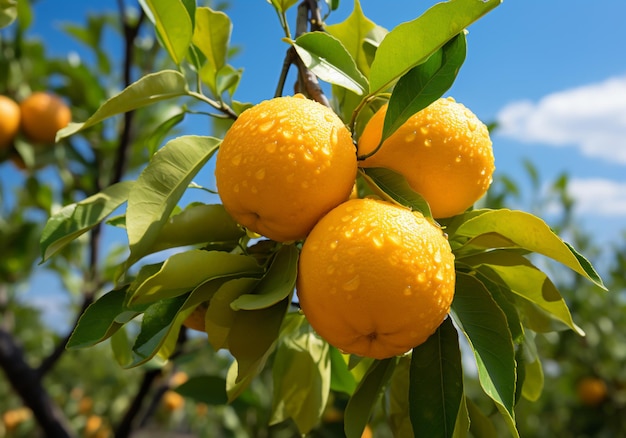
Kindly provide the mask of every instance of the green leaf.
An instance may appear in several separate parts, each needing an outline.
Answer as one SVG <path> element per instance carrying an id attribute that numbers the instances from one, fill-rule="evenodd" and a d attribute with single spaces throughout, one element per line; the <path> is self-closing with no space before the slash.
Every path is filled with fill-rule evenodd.
<path id="1" fill-rule="evenodd" d="M 496 250 L 487 253 L 464 258 L 459 260 L 479 270 L 507 290 L 535 304 L 579 334 L 584 335 L 583 331 L 574 323 L 567 305 L 556 287 L 545 273 L 537 268 L 526 258 L 518 254 L 504 250 Z"/>
<path id="2" fill-rule="evenodd" d="M 499 436 L 497 431 L 493 423 L 470 398 L 466 397 L 466 402 L 470 419 L 470 431 L 474 437 L 489 438 L 498 438 Z"/>
<path id="3" fill-rule="evenodd" d="M 190 291 L 199 285 L 210 280 L 235 276 L 257 276 L 262 273 L 262 269 L 253 257 L 218 251 L 207 251 L 195 249 L 175 254 L 168 258 L 159 271 L 144 280 L 136 289 L 129 299 L 130 305 L 143 304 L 172 298 Z"/>
<path id="4" fill-rule="evenodd" d="M 463 331 L 469 342 L 476 360 L 481 387 L 504 413 L 507 423 L 514 426 L 514 409 L 516 381 L 515 367 L 515 351 L 505 315 L 491 296 L 483 284 L 473 276 L 457 271 L 455 296 L 452 305 L 456 321 Z"/>
<path id="5" fill-rule="evenodd" d="M 359 70 L 366 76 L 369 72 L 370 68 L 364 48 L 364 43 L 370 32 L 376 28 L 376 24 L 367 18 L 363 13 L 359 0 L 355 0 L 353 10 L 346 20 L 340 23 L 326 26 L 325 29 L 328 33 L 340 41 L 351 56 Z"/>
<path id="6" fill-rule="evenodd" d="M 177 316 L 187 300 L 187 296 L 182 295 L 170 299 L 166 299 L 158 301 L 151 305 L 146 311 L 143 316 L 140 331 L 136 339 L 132 349 L 133 357 L 132 362 L 126 367 L 134 367 L 146 363 L 156 355 L 167 340 L 169 335 L 173 328 Z"/>
<path id="7" fill-rule="evenodd" d="M 170 99 L 188 94 L 188 90 L 186 80 L 182 73 L 172 70 L 164 70 L 143 77 L 103 103 L 94 114 L 82 123 L 71 123 L 66 127 L 57 132 L 57 142 L 78 132 L 95 125 L 112 116 L 125 113 L 154 103 L 158 101 Z"/>
<path id="8" fill-rule="evenodd" d="M 361 380 L 354 393 L 348 402 L 345 410 L 344 421 L 344 430 L 347 438 L 360 438 L 364 429 L 368 422 L 375 406 L 390 380 L 396 365 L 396 358 L 389 358 L 387 359 L 374 361 Z"/>
<path id="9" fill-rule="evenodd" d="M 501 0 L 452 0 L 436 4 L 416 19 L 399 25 L 389 32 L 378 48 L 371 69 L 369 77 L 371 94 L 376 94 L 385 90 L 412 68 L 423 62 L 451 39 L 488 12 L 500 4 Z M 419 42 L 413 44 L 408 42 Z"/>
<path id="10" fill-rule="evenodd" d="M 542 365 L 533 341 L 527 337 L 525 340 L 523 351 L 524 357 L 523 365 L 525 369 L 525 377 L 522 388 L 522 396 L 528 400 L 534 402 L 540 398 L 544 387 L 544 375 Z"/>
<path id="11" fill-rule="evenodd" d="M 194 26 L 193 19 L 194 15 L 195 1 L 175 0 L 138 0 L 141 6 L 154 25 L 160 41 L 176 64 L 180 65 L 186 54 L 191 41 L 194 30 Z"/>
<path id="12" fill-rule="evenodd" d="M 391 96 L 385 117 L 381 143 L 390 136 L 412 116 L 440 98 L 453 84 L 466 56 L 466 42 L 465 33 L 461 32 L 432 55 L 423 63 L 413 68 L 398 80 Z"/>
<path id="13" fill-rule="evenodd" d="M 349 395 L 352 395 L 357 385 L 356 379 L 349 369 L 347 361 L 344 359 L 344 355 L 336 348 L 331 346 L 329 351 L 331 363 L 331 389 L 336 392 L 342 392 Z"/>
<path id="14" fill-rule="evenodd" d="M 452 437 L 455 430 L 455 426 L 464 394 L 463 383 L 463 374 L 458 336 L 450 318 L 446 318 L 436 332 L 428 338 L 426 342 L 413 349 L 410 369 L 409 392 L 409 413 L 415 436 L 442 437 Z"/>
<path id="15" fill-rule="evenodd" d="M 219 146 L 220 140 L 211 137 L 191 136 L 183 136 L 170 141 L 154 155 L 146 168 L 142 171 L 129 195 L 126 222 L 130 251 L 130 255 L 127 264 L 131 265 L 149 252 L 157 240 L 162 228 L 195 175 L 207 162 L 213 155 Z"/>
<path id="16" fill-rule="evenodd" d="M 230 401 L 243 391 L 252 378 L 258 374 L 265 364 L 269 356 L 274 350 L 283 320 L 291 301 L 291 296 L 286 299 L 268 308 L 255 310 L 243 310 L 236 312 L 236 317 L 228 337 L 229 350 L 237 362 L 236 378 L 229 380 L 228 392 Z M 237 385 L 242 381 L 246 385 Z"/>
<path id="17" fill-rule="evenodd" d="M 309 32 L 300 36 L 293 42 L 293 46 L 306 67 L 321 79 L 329 83 L 343 87 L 359 95 L 363 94 L 368 88 L 368 81 L 359 70 L 353 58 L 340 41 L 328 33 L 320 32 Z"/>
<path id="18" fill-rule="evenodd" d="M 240 296 L 251 291 L 260 280 L 246 277 L 230 280 L 221 285 L 212 297 L 209 303 L 205 316 L 205 328 L 209 341 L 215 351 L 228 347 L 228 337 L 236 319 L 236 310 L 233 310 L 231 303 Z"/>
<path id="19" fill-rule="evenodd" d="M 131 363 L 132 359 L 132 346 L 129 341 L 125 326 L 120 326 L 118 330 L 110 337 L 110 343 L 113 355 L 117 363 L 122 367 L 127 367 Z"/>
<path id="20" fill-rule="evenodd" d="M 89 347 L 101 342 L 113 335 L 123 324 L 117 321 L 116 318 L 127 310 L 124 305 L 125 297 L 127 288 L 125 287 L 120 289 L 114 290 L 102 296 L 88 307 L 81 316 L 76 327 L 72 333 L 66 345 L 66 349 L 75 349 Z"/>
<path id="21" fill-rule="evenodd" d="M 521 248 L 544 255 L 568 267 L 588 279 L 601 288 L 605 289 L 602 280 L 593 267 L 585 258 L 574 250 L 552 231 L 545 221 L 529 213 L 504 209 L 485 210 L 460 225 L 451 239 L 461 236 L 472 238 L 466 243 L 466 246 L 478 246 L 472 239 L 488 233 L 495 233 L 512 242 L 510 246 Z"/>
<path id="22" fill-rule="evenodd" d="M 361 169 L 361 174 L 375 193 L 388 200 L 420 212 L 427 218 L 432 219 L 431 211 L 427 201 L 410 187 L 405 177 L 399 173 L 387 168 L 369 168 L 365 169 Z"/>
<path id="23" fill-rule="evenodd" d="M 6 27 L 12 23 L 16 19 L 18 14 L 17 7 L 17 0 L 0 0 L 0 28 Z"/>
<path id="24" fill-rule="evenodd" d="M 226 405 L 228 401 L 226 390 L 226 381 L 223 377 L 208 375 L 191 377 L 184 383 L 175 388 L 175 391 L 187 398 L 189 398 L 197 402 L 212 406 L 219 406 Z"/>
<path id="25" fill-rule="evenodd" d="M 152 157 L 159 147 L 166 136 L 172 133 L 173 128 L 184 120 L 185 112 L 175 114 L 166 120 L 165 120 L 153 130 L 145 141 L 145 147 L 148 152 L 148 156 Z"/>
<path id="26" fill-rule="evenodd" d="M 125 181 L 113 185 L 77 203 L 67 205 L 50 217 L 42 232 L 40 243 L 42 254 L 42 262 L 48 259 L 81 235 L 89 231 L 102 221 L 128 199 L 129 193 L 135 182 L 131 181 Z"/>
<path id="27" fill-rule="evenodd" d="M 226 64 L 228 49 L 232 28 L 232 24 L 230 18 L 224 12 L 214 11 L 207 7 L 199 7 L 196 11 L 196 22 L 192 40 L 194 45 L 199 49 L 206 59 L 201 74 L 202 79 L 209 87 L 215 96 L 221 96 L 217 85 L 218 77 L 218 73 Z"/>
<path id="28" fill-rule="evenodd" d="M 267 0 L 268 2 L 269 3 L 273 5 L 276 10 L 276 11 L 281 13 L 285 12 L 299 1 L 297 0 Z"/>
<path id="29" fill-rule="evenodd" d="M 409 392 L 410 378 L 411 356 L 406 355 L 398 358 L 398 363 L 395 368 L 390 382 L 388 394 L 389 405 L 388 409 L 387 418 L 391 431 L 394 437 L 409 437 L 414 436 L 413 429 L 409 412 Z"/>
<path id="30" fill-rule="evenodd" d="M 329 354 L 329 344 L 316 335 L 302 314 L 290 314 L 286 320 L 273 362 L 273 375 L 274 379 L 272 415 L 269 425 L 279 423 L 289 418 L 293 419 L 301 435 L 305 435 L 315 426 L 319 423 L 329 398 L 331 375 L 331 366 Z"/>
<path id="31" fill-rule="evenodd" d="M 154 244 L 150 250 L 150 253 L 177 247 L 215 242 L 237 242 L 246 232 L 234 221 L 221 204 L 210 204 L 192 203 L 181 212 L 172 216 L 164 224 Z"/>
<path id="32" fill-rule="evenodd" d="M 240 296 L 232 302 L 231 306 L 233 310 L 249 310 L 267 308 L 281 301 L 290 295 L 295 288 L 299 253 L 297 249 L 294 245 L 283 245 L 276 254 L 267 272 L 258 285 L 251 293 L 245 294 Z"/>

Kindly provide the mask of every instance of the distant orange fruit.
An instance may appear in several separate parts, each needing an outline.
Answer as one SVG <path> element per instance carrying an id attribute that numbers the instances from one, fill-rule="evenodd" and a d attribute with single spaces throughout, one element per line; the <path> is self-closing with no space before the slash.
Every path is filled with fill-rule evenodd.
<path id="1" fill-rule="evenodd" d="M 173 412 L 183 408 L 185 401 L 184 397 L 178 393 L 172 390 L 167 390 L 163 395 L 162 403 L 166 410 L 170 412 Z"/>
<path id="2" fill-rule="evenodd" d="M 244 111 L 227 132 L 217 154 L 215 169 L 217 190 L 225 208 L 237 222 L 254 232 L 279 242 L 288 242 L 303 239 L 322 216 L 349 197 L 355 181 L 357 169 L 356 150 L 349 131 L 339 117 L 328 107 L 300 95 L 274 98 L 260 103 Z"/>
<path id="3" fill-rule="evenodd" d="M 205 332 L 205 316 L 208 308 L 209 302 L 204 302 L 199 304 L 185 320 L 184 319 L 183 325 L 188 328 L 195 330 Z"/>
<path id="4" fill-rule="evenodd" d="M 21 119 L 21 126 L 24 133 L 30 140 L 36 143 L 54 143 L 57 131 L 67 126 L 71 120 L 71 111 L 64 101 L 59 97 L 53 94 L 44 92 L 35 92 L 30 95 L 20 103 Z"/>
<path id="5" fill-rule="evenodd" d="M 440 325 L 448 313 L 454 295 L 455 283 L 454 257 L 449 244 L 441 229 L 426 219 L 422 214 L 388 202 L 366 198 L 349 200 L 332 210 L 318 222 L 305 241 L 301 252 L 297 282 L 297 293 L 302 311 L 314 329 L 332 345 L 347 353 L 379 359 L 400 355 L 425 341 Z"/>
<path id="6" fill-rule="evenodd" d="M 0 96 L 0 150 L 5 149 L 10 145 L 17 134 L 20 126 L 20 109 L 18 104 L 10 98 L 6 96 Z"/>
<path id="7" fill-rule="evenodd" d="M 379 150 L 374 153 L 380 142 L 387 109 L 386 104 L 374 115 L 366 125 L 358 141 L 358 151 L 360 156 L 374 154 L 358 163 L 363 167 L 385 167 L 400 173 L 407 179 L 408 184 L 428 202 L 434 218 L 446 218 L 462 213 L 484 195 L 492 181 L 492 175 L 495 169 L 492 145 L 488 129 L 468 108 L 450 98 L 441 98 L 408 119 L 400 128 L 384 141 Z"/>
<path id="8" fill-rule="evenodd" d="M 578 382 L 576 389 L 579 400 L 584 404 L 588 406 L 597 406 L 603 401 L 604 401 L 607 395 L 607 387 L 605 383 L 602 379 L 595 377 L 585 377 Z"/>

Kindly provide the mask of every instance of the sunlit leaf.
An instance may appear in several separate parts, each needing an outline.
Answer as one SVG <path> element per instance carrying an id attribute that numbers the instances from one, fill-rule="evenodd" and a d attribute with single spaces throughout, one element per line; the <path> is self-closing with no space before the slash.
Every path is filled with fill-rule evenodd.
<path id="1" fill-rule="evenodd" d="M 529 213 L 505 209 L 485 210 L 462 223 L 455 232 L 455 236 L 463 236 L 471 238 L 475 238 L 488 233 L 496 233 L 512 242 L 514 246 L 541 254 L 561 263 L 590 280 L 599 287 L 605 289 L 602 280 L 590 263 L 552 231 L 545 221 Z M 466 246 L 475 245 L 474 242 L 470 239 Z"/>
<path id="2" fill-rule="evenodd" d="M 444 2 L 437 3 L 416 19 L 399 25 L 390 31 L 380 45 L 376 53 L 369 76 L 370 86 L 370 93 L 375 94 L 385 90 L 412 68 L 423 62 L 451 39 L 488 12 L 500 4 L 501 0 L 452 0 Z M 407 42 L 420 42 L 414 44 Z"/>
<path id="3" fill-rule="evenodd" d="M 128 112 L 160 101 L 182 96 L 188 93 L 186 80 L 182 73 L 172 70 L 164 70 L 159 72 L 146 75 L 103 103 L 98 110 L 83 123 L 71 123 L 66 127 L 57 132 L 56 142 L 89 127 L 93 126 L 112 116 Z"/>
<path id="4" fill-rule="evenodd" d="M 540 397 L 543 391 L 544 385 L 544 376 L 543 369 L 540 358 L 537 352 L 532 338 L 526 340 L 524 345 L 523 352 L 525 359 L 523 363 L 525 370 L 525 377 L 521 391 L 524 398 L 530 401 L 537 401 Z"/>
<path id="5" fill-rule="evenodd" d="M 179 213 L 172 216 L 164 224 L 150 252 L 155 252 L 170 248 L 213 242 L 227 242 L 236 241 L 244 235 L 245 231 L 234 221 L 221 204 L 210 204 L 192 203 Z"/>
<path id="6" fill-rule="evenodd" d="M 180 65 L 186 54 L 191 41 L 194 30 L 194 24 L 193 20 L 195 5 L 195 1 L 185 0 L 138 0 L 141 6 L 154 25 L 160 41 L 176 64 Z"/>
<path id="7" fill-rule="evenodd" d="M 300 433 L 304 435 L 320 422 L 329 397 L 331 376 L 331 365 L 329 355 L 329 345 L 315 334 L 302 314 L 291 314 L 285 323 L 275 355 L 273 365 L 274 386 L 271 424 L 279 423 L 289 418 L 293 419 Z"/>
<path id="8" fill-rule="evenodd" d="M 299 1 L 297 0 L 267 0 L 268 2 L 269 3 L 273 5 L 275 9 L 279 12 L 285 12 Z"/>
<path id="9" fill-rule="evenodd" d="M 228 49 L 232 28 L 232 24 L 230 18 L 225 13 L 218 11 L 214 11 L 207 7 L 199 7 L 196 11 L 196 19 L 195 28 L 192 40 L 194 44 L 202 53 L 206 59 L 202 71 L 201 76 L 204 82 L 209 86 L 213 93 L 217 96 L 221 95 L 217 88 L 218 73 L 226 64 Z"/>
<path id="10" fill-rule="evenodd" d="M 452 437 L 455 430 L 455 426 L 464 394 L 463 383 L 463 372 L 457 331 L 454 327 L 450 318 L 447 318 L 432 336 L 428 338 L 426 342 L 413 349 L 410 369 L 409 392 L 409 413 L 415 436 L 442 437 Z"/>
<path id="11" fill-rule="evenodd" d="M 432 219 L 432 215 L 427 201 L 410 187 L 405 177 L 399 173 L 387 168 L 369 168 L 365 169 L 361 169 L 361 173 L 374 192 L 383 198 L 420 212 L 427 218 Z"/>
<path id="12" fill-rule="evenodd" d="M 237 311 L 232 308 L 231 303 L 242 295 L 251 291 L 259 280 L 255 278 L 236 278 L 223 283 L 211 298 L 205 316 L 205 329 L 209 340 L 214 350 L 228 347 L 228 338 L 231 329 L 235 322 Z"/>
<path id="13" fill-rule="evenodd" d="M 175 297 L 188 292 L 204 282 L 214 279 L 235 276 L 248 276 L 261 275 L 262 269 L 253 257 L 242 255 L 238 255 L 220 251 L 207 251 L 194 249 L 175 254 L 168 258 L 159 271 L 149 277 L 138 286 L 129 300 L 130 304 L 142 304 Z"/>
<path id="14" fill-rule="evenodd" d="M 499 250 L 460 259 L 464 263 L 468 263 L 502 286 L 507 290 L 535 304 L 566 325 L 581 335 L 585 333 L 573 321 L 571 314 L 561 294 L 547 275 L 536 267 L 526 258 L 518 254 L 504 250 Z"/>
<path id="15" fill-rule="evenodd" d="M 228 337 L 229 350 L 237 361 L 237 373 L 235 378 L 229 381 L 229 400 L 231 400 L 243 391 L 252 378 L 260 372 L 275 347 L 283 320 L 290 304 L 291 296 L 283 301 L 265 309 L 251 310 L 242 310 L 238 311 Z M 237 385 L 245 380 L 246 385 Z"/>
<path id="16" fill-rule="evenodd" d="M 269 307 L 283 300 L 293 292 L 296 282 L 298 259 L 299 253 L 297 249 L 294 245 L 283 245 L 275 256 L 267 272 L 256 288 L 250 293 L 242 295 L 232 302 L 231 307 L 235 310 L 249 310 L 265 308 Z"/>
<path id="17" fill-rule="evenodd" d="M 361 5 L 359 0 L 355 0 L 353 10 L 349 16 L 343 22 L 326 26 L 325 29 L 329 34 L 339 40 L 354 60 L 358 68 L 363 74 L 368 75 L 370 67 L 365 53 L 364 42 L 368 35 L 377 25 L 365 16 L 362 10 Z"/>
<path id="18" fill-rule="evenodd" d="M 393 373 L 396 363 L 396 358 L 391 358 L 387 359 L 374 361 L 363 378 L 361 380 L 354 393 L 348 402 L 345 410 L 344 425 L 344 430 L 347 438 L 360 438 L 369 420 L 375 405 L 379 400 Z"/>
<path id="19" fill-rule="evenodd" d="M 321 79 L 329 83 L 341 86 L 359 95 L 364 94 L 368 87 L 367 80 L 359 70 L 350 54 L 338 39 L 327 33 L 321 32 L 309 32 L 300 36 L 293 42 L 293 46 L 306 67 Z"/>
<path id="20" fill-rule="evenodd" d="M 456 321 L 468 339 L 476 360 L 481 386 L 485 392 L 500 407 L 509 426 L 514 425 L 514 406 L 516 382 L 514 347 L 505 316 L 482 283 L 473 276 L 457 271 L 456 288 L 452 307 Z"/>
<path id="21" fill-rule="evenodd" d="M 499 436 L 497 431 L 491 419 L 485 415 L 475 403 L 468 397 L 466 397 L 466 402 L 470 419 L 470 430 L 473 437 L 490 438 L 498 438 Z"/>
<path id="22" fill-rule="evenodd" d="M 132 265 L 137 260 L 149 252 L 157 240 L 162 228 L 195 175 L 213 155 L 218 147 L 220 140 L 211 137 L 193 136 L 182 136 L 170 141 L 154 155 L 146 168 L 142 171 L 129 195 L 126 217 L 126 222 L 130 253 L 128 265 Z"/>
<path id="23" fill-rule="evenodd" d="M 126 310 L 124 304 L 125 296 L 127 288 L 120 288 L 112 291 L 102 296 L 88 307 L 82 315 L 67 344 L 66 348 L 70 349 L 81 348 L 92 346 L 112 336 L 123 324 L 115 319 Z"/>
<path id="24" fill-rule="evenodd" d="M 108 187 L 100 192 L 77 203 L 67 205 L 50 217 L 42 232 L 40 243 L 42 254 L 42 261 L 45 261 L 81 235 L 92 229 L 126 201 L 135 182 L 129 181 L 124 181 Z"/>
<path id="25" fill-rule="evenodd" d="M 433 54 L 423 63 L 413 68 L 400 78 L 393 90 L 385 116 L 381 142 L 389 137 L 413 115 L 437 100 L 452 86 L 465 59 L 466 53 L 466 40 L 464 32 L 461 32 Z"/>
<path id="26" fill-rule="evenodd" d="M 355 377 L 349 370 L 347 361 L 339 350 L 331 346 L 329 351 L 331 363 L 331 390 L 338 392 L 342 392 L 346 394 L 351 395 L 356 388 L 357 384 Z"/>
<path id="27" fill-rule="evenodd" d="M 18 0 L 0 0 L 0 28 L 6 27 L 12 23 L 16 19 L 18 14 L 17 8 Z"/>
<path id="28" fill-rule="evenodd" d="M 132 346 L 128 338 L 125 326 L 121 326 L 119 330 L 115 331 L 110 338 L 110 342 L 113 355 L 116 361 L 120 366 L 125 367 L 129 365 L 132 360 Z"/>

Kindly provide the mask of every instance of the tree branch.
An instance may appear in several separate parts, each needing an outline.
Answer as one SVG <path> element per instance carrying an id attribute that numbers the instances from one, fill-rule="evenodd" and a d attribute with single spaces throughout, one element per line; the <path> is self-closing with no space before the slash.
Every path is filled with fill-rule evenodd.
<path id="1" fill-rule="evenodd" d="M 12 334 L 0 325 L 0 365 L 12 387 L 22 400 L 24 404 L 30 408 L 39 426 L 47 437 L 56 438 L 70 438 L 74 436 L 62 411 L 50 397 L 43 385 L 40 376 L 25 360 L 25 355 L 23 350 L 16 342 Z"/>

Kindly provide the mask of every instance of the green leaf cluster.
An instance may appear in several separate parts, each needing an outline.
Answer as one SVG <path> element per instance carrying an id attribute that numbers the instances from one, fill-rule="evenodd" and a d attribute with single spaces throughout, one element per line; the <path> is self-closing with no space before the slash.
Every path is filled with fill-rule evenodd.
<path id="1" fill-rule="evenodd" d="M 233 360 L 225 376 L 199 379 L 178 389 L 183 394 L 208 403 L 235 403 L 267 365 L 273 369 L 273 397 L 271 423 L 293 421 L 302 435 L 317 427 L 334 396 L 346 397 L 344 428 L 347 437 L 360 437 L 382 399 L 387 402 L 389 426 L 396 435 L 445 436 L 490 435 L 490 424 L 479 403 L 467 390 L 461 343 L 468 344 L 484 399 L 500 413 L 512 436 L 517 436 L 515 408 L 521 397 L 535 401 L 543 388 L 542 366 L 533 344 L 535 333 L 566 329 L 583 334 L 573 320 L 565 301 L 540 263 L 557 262 L 603 289 L 603 282 L 590 263 L 539 218 L 525 212 L 502 209 L 472 210 L 442 222 L 456 258 L 456 292 L 450 316 L 426 342 L 401 357 L 378 360 L 346 356 L 319 338 L 292 302 L 298 269 L 299 243 L 285 245 L 251 236 L 230 217 L 221 205 L 198 201 L 182 206 L 183 197 L 198 186 L 193 180 L 219 149 L 220 138 L 188 135 L 172 139 L 156 151 L 135 180 L 117 183 L 86 199 L 63 207 L 48 221 L 41 238 L 42 260 L 46 260 L 104 221 L 127 230 L 129 255 L 117 273 L 115 285 L 84 312 L 67 348 L 85 348 L 110 339 L 118 362 L 125 367 L 164 363 L 176 351 L 177 339 L 187 317 L 200 307 L 205 309 L 204 328 L 213 350 L 227 349 Z M 443 95 L 453 83 L 466 56 L 466 28 L 498 5 L 500 1 L 453 0 L 434 5 L 421 16 L 387 31 L 366 17 L 356 0 L 352 14 L 342 23 L 326 26 L 324 31 L 306 32 L 288 42 L 308 69 L 331 86 L 334 107 L 358 138 L 359 128 L 383 101 L 389 103 L 382 136 L 386 138 L 412 115 Z M 188 1 L 144 0 L 140 3 L 152 22 L 159 39 L 177 68 L 148 74 L 103 103 L 85 122 L 73 124 L 58 133 L 60 139 L 94 126 L 111 117 L 168 99 L 188 97 L 206 104 L 223 116 L 234 118 L 246 105 L 231 100 L 242 73 L 228 64 L 231 23 L 228 15 Z M 386 169 L 367 169 L 356 179 L 360 196 L 371 193 L 431 216 L 427 202 L 410 188 L 402 176 Z M 281 17 L 296 2 L 271 2 Z M 210 391 L 224 384 L 213 398 L 198 391 L 196 384 Z"/>

